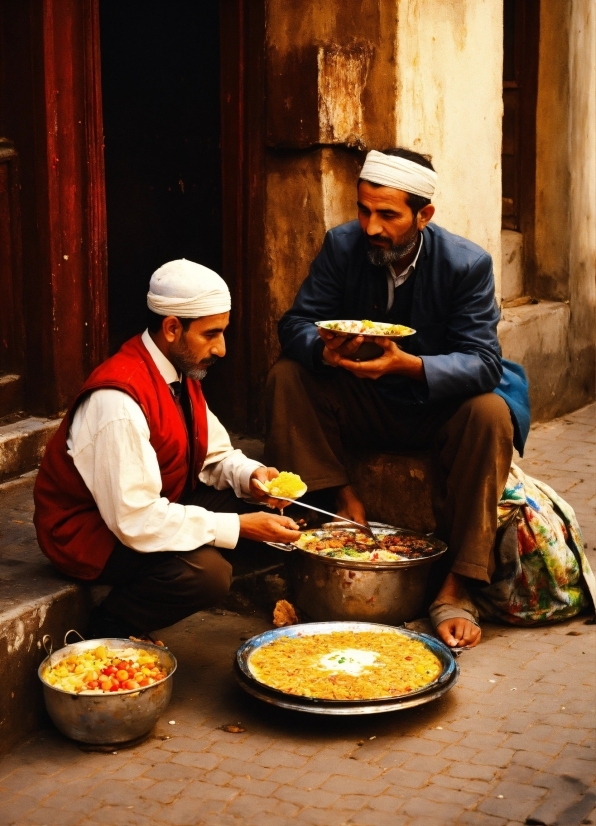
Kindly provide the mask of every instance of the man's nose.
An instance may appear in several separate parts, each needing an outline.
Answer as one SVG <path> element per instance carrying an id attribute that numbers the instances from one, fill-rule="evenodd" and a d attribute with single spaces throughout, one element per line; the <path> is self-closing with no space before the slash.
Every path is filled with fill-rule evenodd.
<path id="1" fill-rule="evenodd" d="M 365 230 L 368 236 L 373 236 L 378 235 L 382 233 L 382 228 L 381 223 L 378 217 L 373 214 L 369 216 L 367 225 Z"/>
<path id="2" fill-rule="evenodd" d="M 210 351 L 211 354 L 223 358 L 226 353 L 226 349 L 225 340 L 222 334 L 214 343 Z"/>

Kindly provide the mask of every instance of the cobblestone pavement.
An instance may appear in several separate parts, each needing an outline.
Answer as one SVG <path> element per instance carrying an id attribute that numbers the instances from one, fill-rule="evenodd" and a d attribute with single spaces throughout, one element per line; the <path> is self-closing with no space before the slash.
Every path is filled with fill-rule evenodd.
<path id="1" fill-rule="evenodd" d="M 206 611 L 162 634 L 179 659 L 172 704 L 148 741 L 135 748 L 108 753 L 86 752 L 48 728 L 0 762 L 0 823 L 21 826 L 86 826 L 163 824 L 221 826 L 435 826 L 445 824 L 512 826 L 525 823 L 569 826 L 596 822 L 594 739 L 595 626 L 585 624 L 585 617 L 550 627 L 528 629 L 486 625 L 483 645 L 460 656 L 461 678 L 454 690 L 432 704 L 407 711 L 344 719 L 287 712 L 265 705 L 244 694 L 232 681 L 231 658 L 240 641 L 268 627 L 263 618 Z M 594 406 L 533 429 L 523 468 L 556 488 L 578 511 L 592 561 L 596 544 L 594 472 Z M 246 731 L 230 734 L 219 727 L 238 720 Z"/>

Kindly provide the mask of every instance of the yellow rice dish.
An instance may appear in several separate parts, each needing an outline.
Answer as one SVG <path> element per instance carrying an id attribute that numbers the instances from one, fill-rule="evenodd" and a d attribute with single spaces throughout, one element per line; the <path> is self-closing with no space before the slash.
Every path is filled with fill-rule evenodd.
<path id="1" fill-rule="evenodd" d="M 351 701 L 383 699 L 404 695 L 428 686 L 440 676 L 443 667 L 437 656 L 422 642 L 399 633 L 346 631 L 295 637 L 280 637 L 273 642 L 253 652 L 248 661 L 249 668 L 254 677 L 263 684 L 289 694 L 325 700 L 342 700 Z"/>
<path id="2" fill-rule="evenodd" d="M 294 499 L 302 494 L 306 491 L 307 487 L 299 475 L 290 472 L 282 471 L 279 476 L 265 483 L 265 486 L 271 495 L 280 498 Z"/>

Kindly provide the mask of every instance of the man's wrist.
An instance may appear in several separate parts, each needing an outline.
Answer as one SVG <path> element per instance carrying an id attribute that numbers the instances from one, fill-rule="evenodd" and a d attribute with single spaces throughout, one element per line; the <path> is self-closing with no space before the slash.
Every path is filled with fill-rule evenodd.
<path id="1" fill-rule="evenodd" d="M 412 362 L 408 372 L 408 377 L 418 382 L 425 382 L 426 380 L 424 365 L 423 359 L 417 356 L 412 356 Z"/>
<path id="2" fill-rule="evenodd" d="M 409 354 L 402 353 L 402 357 L 394 370 L 390 371 L 395 375 L 400 375 L 422 383 L 426 381 L 423 358 Z"/>
<path id="3" fill-rule="evenodd" d="M 321 360 L 323 364 L 330 366 L 332 366 L 329 361 L 327 357 L 329 353 L 328 347 L 324 346 L 321 352 Z"/>

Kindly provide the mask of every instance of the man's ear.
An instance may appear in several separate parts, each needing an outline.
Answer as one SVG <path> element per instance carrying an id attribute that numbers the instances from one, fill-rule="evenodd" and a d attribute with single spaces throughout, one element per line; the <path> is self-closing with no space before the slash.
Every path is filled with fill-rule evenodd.
<path id="1" fill-rule="evenodd" d="M 182 326 L 178 318 L 174 316 L 168 316 L 163 318 L 161 330 L 165 339 L 169 343 L 173 343 L 179 336 Z"/>
<path id="2" fill-rule="evenodd" d="M 435 212 L 435 208 L 433 204 L 428 204 L 419 211 L 417 217 L 417 226 L 419 230 L 423 230 L 424 228 L 432 218 Z"/>

